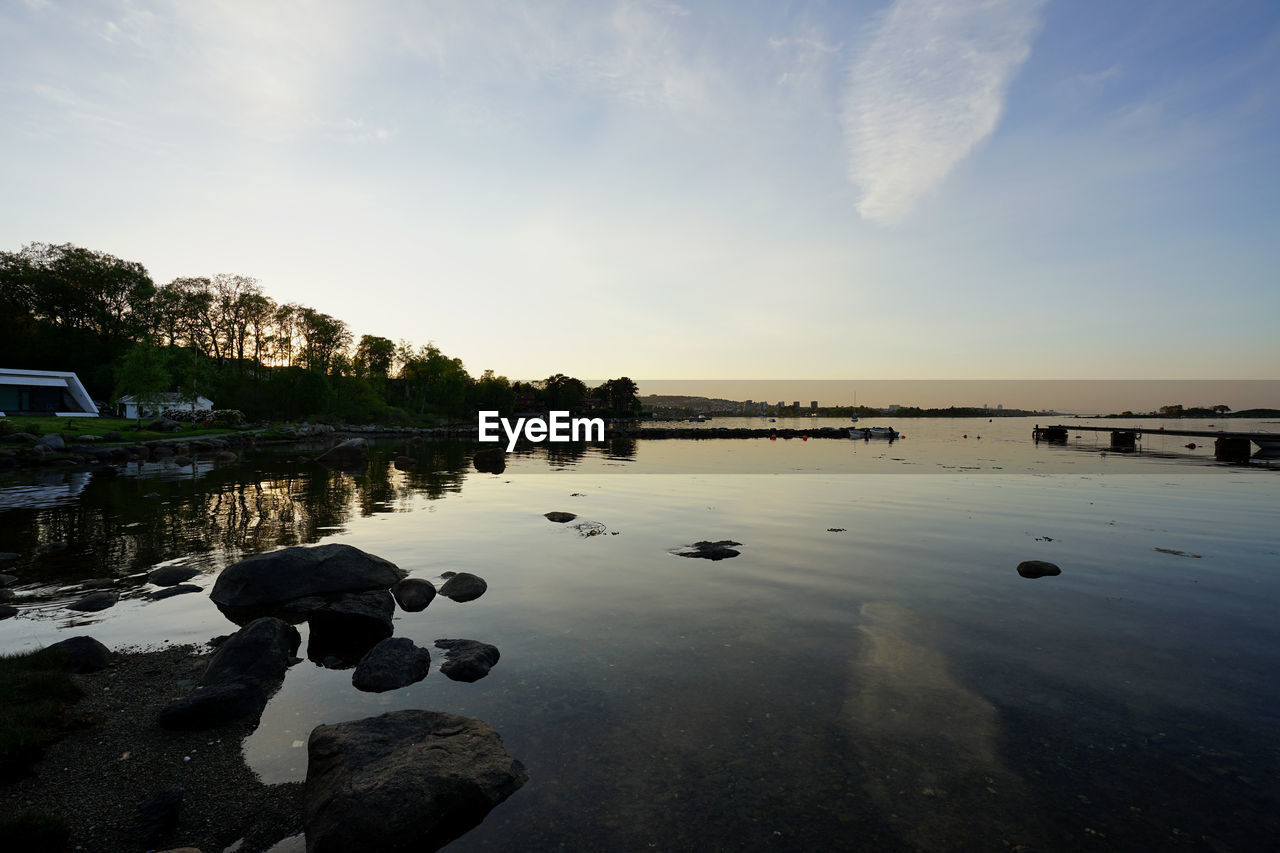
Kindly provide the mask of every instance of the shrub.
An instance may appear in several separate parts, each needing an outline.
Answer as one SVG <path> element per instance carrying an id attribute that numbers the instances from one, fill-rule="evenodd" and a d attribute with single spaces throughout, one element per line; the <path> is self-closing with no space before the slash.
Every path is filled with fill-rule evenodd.
<path id="1" fill-rule="evenodd" d="M 15 434 L 20 431 L 17 425 L 6 417 L 0 417 L 0 436 Z"/>

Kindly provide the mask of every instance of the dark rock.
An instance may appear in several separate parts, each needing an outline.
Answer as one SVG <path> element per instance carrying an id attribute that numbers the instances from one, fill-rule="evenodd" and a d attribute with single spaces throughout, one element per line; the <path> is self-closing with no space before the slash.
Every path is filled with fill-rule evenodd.
<path id="1" fill-rule="evenodd" d="M 36 553 L 42 554 L 59 552 L 65 550 L 69 547 L 67 541 L 54 541 L 39 546 L 35 549 Z"/>
<path id="2" fill-rule="evenodd" d="M 741 546 L 742 543 L 730 540 L 711 541 L 703 540 L 692 544 L 677 552 L 678 556 L 693 558 L 701 558 L 715 561 L 735 557 L 741 553 L 734 546 Z"/>
<path id="3" fill-rule="evenodd" d="M 522 786 L 529 777 L 523 765 L 504 751 L 500 736 L 482 721 L 440 712 L 405 710 L 352 722 L 319 726 L 311 732 L 308 745 L 309 760 L 304 792 L 304 823 L 309 853 L 361 850 L 436 850 L 478 825 L 491 810 Z"/>
<path id="4" fill-rule="evenodd" d="M 114 578 L 93 578 L 80 582 L 79 587 L 83 589 L 109 589 L 115 586 L 116 582 Z"/>
<path id="5" fill-rule="evenodd" d="M 66 669 L 71 672 L 80 673 L 92 673 L 106 668 L 111 662 L 111 652 L 106 646 L 90 636 L 76 636 L 50 645 L 49 649 L 59 649 L 67 658 Z"/>
<path id="6" fill-rule="evenodd" d="M 393 465 L 397 470 L 406 471 L 412 470 L 416 467 L 417 461 L 412 457 L 401 455 L 395 457 Z"/>
<path id="7" fill-rule="evenodd" d="M 11 618 L 19 612 L 18 608 L 8 604 L 0 604 L 0 620 Z"/>
<path id="8" fill-rule="evenodd" d="M 187 455 L 176 455 L 172 461 L 175 466 L 184 467 L 191 465 L 192 461 L 191 457 Z"/>
<path id="9" fill-rule="evenodd" d="M 318 457 L 318 461 L 331 467 L 342 470 L 346 470 L 362 468 L 368 464 L 368 445 L 366 440 L 362 438 L 353 438 L 342 442 Z"/>
<path id="10" fill-rule="evenodd" d="M 66 446 L 64 439 L 60 434 L 53 433 L 42 435 L 37 439 L 37 446 L 43 446 L 53 450 L 63 450 Z"/>
<path id="11" fill-rule="evenodd" d="M 388 561 L 345 544 L 330 544 L 311 547 L 293 547 L 250 557 L 223 570 L 215 583 L 211 597 L 221 607 L 259 607 L 281 604 L 302 597 L 388 588 L 408 574 Z"/>
<path id="12" fill-rule="evenodd" d="M 566 523 L 572 521 L 577 518 L 577 514 L 569 512 L 553 511 L 544 514 L 544 517 L 553 522 L 558 523 Z"/>
<path id="13" fill-rule="evenodd" d="M 160 791 L 147 798 L 137 806 L 135 814 L 135 825 L 140 839 L 145 847 L 153 847 L 174 831 L 177 825 L 184 794 L 182 787 L 172 787 Z"/>
<path id="14" fill-rule="evenodd" d="M 11 552 L 0 552 L 0 562 L 14 560 L 18 559 L 21 555 L 17 553 Z"/>
<path id="15" fill-rule="evenodd" d="M 18 579 L 16 575 L 8 574 L 0 574 L 0 589 L 17 583 Z"/>
<path id="16" fill-rule="evenodd" d="M 473 682 L 484 677 L 499 660 L 499 650 L 493 645 L 465 639 L 438 639 L 434 645 L 445 652 L 446 660 L 440 666 L 441 673 L 456 681 Z"/>
<path id="17" fill-rule="evenodd" d="M 237 682 L 202 687 L 189 696 L 171 703 L 159 711 L 157 722 L 162 727 L 173 730 L 201 730 L 216 727 L 241 719 L 260 715 L 266 703 L 266 697 L 262 689 L 256 684 L 248 682 Z"/>
<path id="18" fill-rule="evenodd" d="M 170 447 L 165 445 L 153 445 L 150 449 L 150 455 L 153 460 L 160 460 L 175 456 L 174 450 Z"/>
<path id="19" fill-rule="evenodd" d="M 214 458 L 218 463 L 232 463 L 238 461 L 238 456 L 233 452 L 228 450 L 224 450 L 217 453 Z"/>
<path id="20" fill-rule="evenodd" d="M 505 452 L 500 448 L 477 449 L 473 457 L 473 464 L 477 471 L 483 473 L 502 474 L 505 470 Z"/>
<path id="21" fill-rule="evenodd" d="M 155 431 L 170 432 L 179 430 L 183 427 L 181 423 L 167 418 L 159 418 L 148 423 L 145 428 L 150 431 Z"/>
<path id="22" fill-rule="evenodd" d="M 1022 562 L 1018 565 L 1017 572 L 1021 577 L 1034 579 L 1049 576 L 1056 576 L 1061 574 L 1061 569 L 1056 565 L 1048 562 L 1036 560 Z"/>
<path id="23" fill-rule="evenodd" d="M 85 612 L 96 612 L 107 609 L 115 605 L 118 600 L 118 596 L 115 592 L 102 591 L 92 593 L 66 605 L 68 609 Z"/>
<path id="24" fill-rule="evenodd" d="M 375 645 L 358 663 L 352 677 L 352 683 L 357 689 L 368 692 L 382 692 L 400 688 L 419 681 L 426 677 L 430 668 L 430 654 L 427 650 L 417 646 L 408 638 L 387 638 Z"/>
<path id="25" fill-rule="evenodd" d="M 6 588 L 0 587 L 0 602 L 7 602 L 12 601 L 16 597 L 14 592 Z"/>
<path id="26" fill-rule="evenodd" d="M 202 587 L 192 584 L 179 584 L 174 586 L 168 587 L 155 591 L 146 594 L 146 598 L 151 601 L 158 601 L 179 595 L 203 591 Z"/>
<path id="27" fill-rule="evenodd" d="M 481 578 L 473 574 L 465 572 L 453 574 L 439 589 L 440 594 L 457 602 L 466 602 L 474 600 L 484 594 L 487 589 L 487 583 Z"/>
<path id="28" fill-rule="evenodd" d="M 123 437 L 121 433 L 117 431 L 110 431 L 103 434 L 102 439 L 105 441 L 120 441 Z"/>
<path id="29" fill-rule="evenodd" d="M 355 665 L 374 645 L 393 634 L 392 618 L 395 606 L 391 594 L 383 590 L 356 594 L 350 594 L 312 609 L 306 614 L 310 627 L 307 655 L 310 660 L 325 665 L 325 661 L 331 658 L 341 662 L 341 668 Z"/>
<path id="30" fill-rule="evenodd" d="M 188 566 L 171 565 L 156 569 L 149 573 L 147 577 L 148 582 L 161 587 L 176 585 L 200 574 L 198 569 Z"/>
<path id="31" fill-rule="evenodd" d="M 224 641 L 212 658 L 200 680 L 201 685 L 212 685 L 246 681 L 264 684 L 282 680 L 299 647 L 301 639 L 297 629 L 280 619 L 272 617 L 264 617 L 251 622 Z"/>
<path id="32" fill-rule="evenodd" d="M 407 578 L 395 584 L 390 590 L 400 608 L 407 612 L 419 612 L 425 609 L 432 601 L 437 593 L 435 586 L 429 581 L 417 578 Z"/>

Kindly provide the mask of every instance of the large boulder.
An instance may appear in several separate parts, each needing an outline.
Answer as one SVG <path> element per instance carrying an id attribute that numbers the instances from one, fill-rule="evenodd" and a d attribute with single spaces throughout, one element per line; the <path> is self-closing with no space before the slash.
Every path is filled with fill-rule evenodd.
<path id="1" fill-rule="evenodd" d="M 333 668 L 344 668 L 355 665 L 375 645 L 394 634 L 392 620 L 395 608 L 394 600 L 388 591 L 379 590 L 345 595 L 331 601 L 312 599 L 291 603 L 291 607 L 299 607 L 295 612 L 305 617 L 311 626 L 307 654 L 312 661 Z"/>
<path id="2" fill-rule="evenodd" d="M 504 751 L 500 737 L 489 725 L 474 719 L 434 711 L 404 710 L 366 719 L 314 728 L 308 742 L 309 761 L 304 791 L 304 823 L 308 853 L 330 853 L 354 850 L 435 851 L 478 825 L 491 810 L 522 786 L 528 778 L 526 768 Z"/>
<path id="3" fill-rule="evenodd" d="M 317 460 L 335 469 L 346 470 L 363 468 L 367 465 L 369 453 L 368 442 L 362 438 L 353 438 L 344 441 L 319 456 Z"/>
<path id="4" fill-rule="evenodd" d="M 226 608 L 269 607 L 307 596 L 324 595 L 388 588 L 407 575 L 405 571 L 386 560 L 345 544 L 330 544 L 311 547 L 299 546 L 252 556 L 224 569 L 215 583 L 210 596 L 215 603 Z"/>
<path id="5" fill-rule="evenodd" d="M 438 639 L 434 645 L 445 652 L 446 659 L 440 668 L 441 673 L 455 681 L 474 682 L 487 675 L 491 668 L 498 662 L 500 656 L 498 648 L 490 644 L 467 639 Z"/>
<path id="6" fill-rule="evenodd" d="M 106 668 L 111 662 L 111 652 L 105 645 L 90 636 L 77 636 L 49 645 L 50 649 L 59 649 L 66 657 L 65 667 L 68 671 L 78 673 L 92 673 Z"/>
<path id="7" fill-rule="evenodd" d="M 409 638 L 387 638 L 375 645 L 360 661 L 353 672 L 352 683 L 357 689 L 367 692 L 383 692 L 403 687 L 420 681 L 427 676 L 430 666 L 430 655 L 428 650 L 417 646 Z"/>
<path id="8" fill-rule="evenodd" d="M 115 605 L 118 600 L 118 595 L 114 592 L 101 591 L 89 594 L 67 605 L 68 609 L 84 612 L 96 612 L 107 609 Z"/>
<path id="9" fill-rule="evenodd" d="M 251 622 L 224 641 L 213 656 L 200 680 L 201 685 L 209 685 L 248 681 L 266 685 L 282 680 L 301 643 L 300 634 L 296 628 L 280 619 L 272 617 L 263 617 Z"/>
<path id="10" fill-rule="evenodd" d="M 38 446 L 43 446 L 53 450 L 61 450 L 65 449 L 65 442 L 62 436 L 56 433 L 41 435 L 36 441 Z"/>

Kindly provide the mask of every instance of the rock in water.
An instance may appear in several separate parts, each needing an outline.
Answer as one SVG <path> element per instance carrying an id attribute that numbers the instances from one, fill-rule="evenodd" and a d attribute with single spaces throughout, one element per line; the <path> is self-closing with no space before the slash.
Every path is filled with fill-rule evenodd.
<path id="1" fill-rule="evenodd" d="M 200 586 L 192 584 L 179 584 L 174 586 L 164 588 L 160 590 L 148 593 L 144 596 L 151 601 L 157 601 L 183 594 L 203 591 Z"/>
<path id="2" fill-rule="evenodd" d="M 395 608 L 393 597 L 385 589 L 369 592 L 346 595 L 328 602 L 316 599 L 308 600 L 307 609 L 298 612 L 304 612 L 311 628 L 307 653 L 309 659 L 323 665 L 344 668 L 356 665 L 377 643 L 393 634 L 392 620 Z"/>
<path id="3" fill-rule="evenodd" d="M 473 682 L 483 678 L 498 661 L 500 656 L 498 648 L 493 645 L 466 639 L 440 639 L 435 642 L 436 647 L 445 651 L 446 660 L 440 667 L 440 672 L 455 681 Z"/>
<path id="4" fill-rule="evenodd" d="M 329 544 L 311 547 L 298 546 L 252 556 L 224 569 L 217 579 L 210 596 L 217 605 L 229 608 L 268 607 L 311 595 L 327 595 L 376 589 L 386 589 L 405 577 L 408 573 L 388 561 L 345 544 Z"/>
<path id="5" fill-rule="evenodd" d="M 407 578 L 392 586 L 391 592 L 400 608 L 407 612 L 420 612 L 428 606 L 437 594 L 437 590 L 431 582 L 416 578 Z"/>
<path id="6" fill-rule="evenodd" d="M 417 463 L 414 458 L 404 455 L 397 455 L 393 461 L 393 464 L 396 469 L 402 471 L 409 471 L 414 469 Z"/>
<path id="7" fill-rule="evenodd" d="M 202 730 L 217 727 L 241 719 L 260 715 L 267 701 L 266 695 L 255 685 L 246 681 L 208 686 L 198 689 L 189 696 L 166 705 L 158 714 L 157 721 L 161 727 L 172 730 Z"/>
<path id="8" fill-rule="evenodd" d="M 90 636 L 76 636 L 53 644 L 48 648 L 61 650 L 67 657 L 66 669 L 71 672 L 80 673 L 92 673 L 104 669 L 110 664 L 111 652 L 105 645 Z"/>
<path id="9" fill-rule="evenodd" d="M 353 673 L 352 682 L 357 689 L 368 692 L 384 692 L 416 683 L 427 676 L 430 666 L 430 654 L 427 650 L 417 646 L 408 638 L 387 638 L 378 643 L 360 660 Z"/>
<path id="10" fill-rule="evenodd" d="M 679 556 L 693 558 L 702 558 L 716 561 L 738 556 L 740 552 L 734 548 L 743 544 L 730 540 L 711 541 L 703 540 L 692 544 L 677 552 Z"/>
<path id="11" fill-rule="evenodd" d="M 89 594 L 67 605 L 68 609 L 85 612 L 97 612 L 114 606 L 118 600 L 118 594 L 104 591 Z"/>
<path id="12" fill-rule="evenodd" d="M 1045 561 L 1033 560 L 1023 562 L 1018 565 L 1017 572 L 1021 577 L 1034 579 L 1049 576 L 1056 576 L 1061 574 L 1061 569 L 1056 565 Z"/>
<path id="13" fill-rule="evenodd" d="M 367 465 L 369 452 L 367 440 L 361 438 L 352 438 L 340 443 L 325 453 L 318 457 L 318 461 L 331 467 L 342 470 L 349 470 L 362 468 Z"/>
<path id="14" fill-rule="evenodd" d="M 360 720 L 314 728 L 308 742 L 309 761 L 304 791 L 304 822 L 308 853 L 345 853 L 352 850 L 435 851 L 479 824 L 489 812 L 523 785 L 529 777 L 523 765 L 504 751 L 500 736 L 482 721 L 444 713 L 419 710 L 403 710 Z"/>
<path id="15" fill-rule="evenodd" d="M 473 464 L 477 471 L 483 473 L 502 474 L 505 469 L 505 452 L 500 448 L 477 449 L 473 457 Z"/>
<path id="16" fill-rule="evenodd" d="M 188 566 L 166 566 L 154 570 L 148 574 L 147 581 L 155 585 L 165 587 L 174 586 L 200 574 L 198 569 Z"/>
<path id="17" fill-rule="evenodd" d="M 487 583 L 481 578 L 473 574 L 465 572 L 459 572 L 449 577 L 439 590 L 440 594 L 457 602 L 466 602 L 474 600 L 484 594 L 487 589 Z"/>
<path id="18" fill-rule="evenodd" d="M 576 513 L 557 511 L 544 513 L 544 517 L 555 523 L 566 523 L 577 518 Z"/>

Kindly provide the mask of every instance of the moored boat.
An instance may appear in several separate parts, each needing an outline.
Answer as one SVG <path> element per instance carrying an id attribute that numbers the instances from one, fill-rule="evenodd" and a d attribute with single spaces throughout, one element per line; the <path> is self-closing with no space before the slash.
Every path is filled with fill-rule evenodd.
<path id="1" fill-rule="evenodd" d="M 874 438 L 881 439 L 896 440 L 900 435 L 896 430 L 891 427 L 850 427 L 848 430 L 850 437 L 856 439 L 869 439 Z"/>

